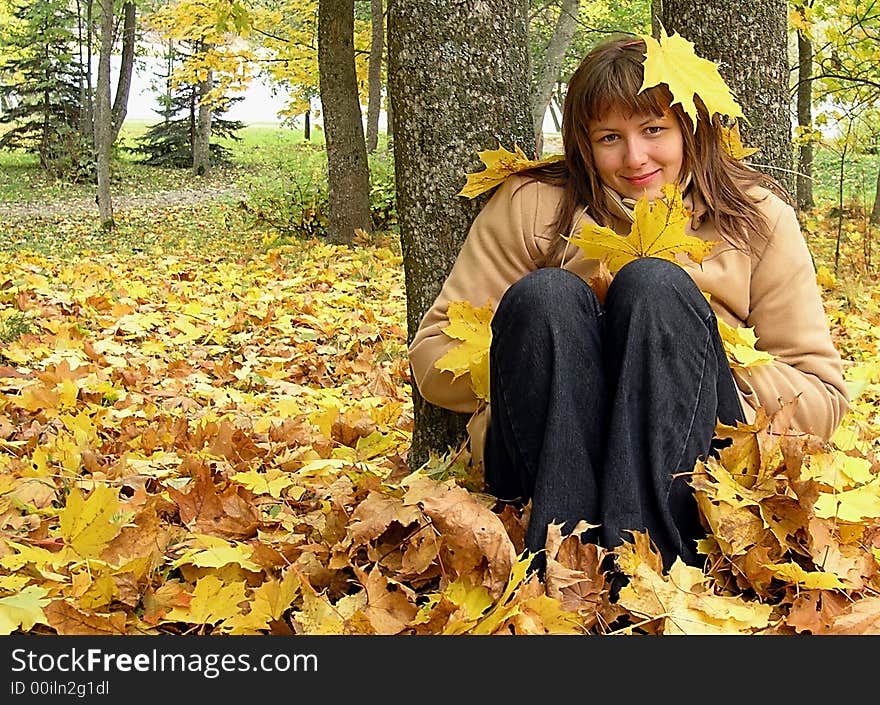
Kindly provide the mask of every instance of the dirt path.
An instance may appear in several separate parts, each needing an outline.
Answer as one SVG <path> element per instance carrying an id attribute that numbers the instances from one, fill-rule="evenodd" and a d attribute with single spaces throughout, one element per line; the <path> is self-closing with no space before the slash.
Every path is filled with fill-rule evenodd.
<path id="1" fill-rule="evenodd" d="M 233 186 L 219 186 L 159 191 L 143 195 L 131 193 L 114 195 L 112 200 L 114 211 L 119 211 L 137 208 L 153 208 L 192 204 L 216 200 L 227 197 L 238 197 L 244 194 L 241 188 Z M 0 203 L 0 218 L 19 218 L 37 215 L 56 215 L 69 216 L 85 214 L 99 213 L 94 197 L 85 197 L 36 203 Z"/>

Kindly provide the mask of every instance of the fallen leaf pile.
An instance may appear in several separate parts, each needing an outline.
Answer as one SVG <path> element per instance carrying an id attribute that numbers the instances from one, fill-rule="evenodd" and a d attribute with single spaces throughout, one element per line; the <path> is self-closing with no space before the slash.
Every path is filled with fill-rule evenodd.
<path id="1" fill-rule="evenodd" d="M 411 469 L 406 462 L 412 427 L 402 262 L 398 253 L 385 246 L 335 247 L 309 241 L 244 256 L 218 246 L 191 253 L 161 251 L 71 259 L 21 252 L 0 263 L 0 633 L 97 634 L 362 634 L 855 633 L 880 632 L 878 445 L 880 386 L 880 296 L 872 293 L 854 304 L 829 289 L 829 321 L 846 360 L 855 405 L 830 445 L 778 433 L 785 420 L 760 418 L 753 426 L 725 430 L 732 442 L 720 457 L 697 468 L 694 483 L 713 534 L 703 542 L 705 570 L 678 565 L 664 576 L 646 535 L 618 550 L 617 563 L 629 579 L 615 604 L 609 600 L 606 549 L 579 541 L 584 526 L 565 538 L 551 526 L 544 580 L 531 575 L 522 546 L 528 512 L 499 507 L 466 475 L 467 451 Z"/>

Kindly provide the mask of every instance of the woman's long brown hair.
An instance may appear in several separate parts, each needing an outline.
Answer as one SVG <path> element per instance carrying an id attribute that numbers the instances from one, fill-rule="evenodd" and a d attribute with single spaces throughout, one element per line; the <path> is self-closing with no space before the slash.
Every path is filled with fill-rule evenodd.
<path id="1" fill-rule="evenodd" d="M 680 104 L 672 105 L 673 97 L 664 83 L 639 92 L 644 78 L 645 41 L 628 36 L 603 42 L 585 57 L 570 79 L 564 104 L 562 131 L 565 160 L 522 172 L 537 179 L 563 187 L 564 194 L 557 211 L 554 231 L 567 235 L 576 214 L 586 205 L 590 214 L 598 224 L 608 226 L 616 214 L 605 193 L 592 160 L 592 149 L 588 131 L 589 122 L 616 110 L 625 115 L 653 115 L 661 118 L 668 109 L 679 124 L 684 140 L 682 175 L 691 174 L 691 188 L 707 207 L 706 214 L 722 237 L 735 247 L 749 251 L 753 235 L 766 241 L 770 235 L 770 227 L 747 192 L 753 185 L 763 185 L 790 201 L 784 189 L 773 179 L 728 156 L 722 145 L 719 118 L 710 119 L 703 103 L 697 99 L 698 118 L 695 133 L 691 120 Z M 549 257 L 557 254 L 566 243 L 560 238 Z"/>

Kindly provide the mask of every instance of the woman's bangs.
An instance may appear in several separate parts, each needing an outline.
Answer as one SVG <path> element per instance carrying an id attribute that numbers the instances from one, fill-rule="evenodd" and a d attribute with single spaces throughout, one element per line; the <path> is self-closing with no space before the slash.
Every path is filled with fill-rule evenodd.
<path id="1" fill-rule="evenodd" d="M 586 113 L 600 119 L 614 111 L 626 116 L 637 115 L 649 115 L 660 117 L 664 115 L 670 106 L 671 96 L 665 86 L 656 86 L 639 93 L 641 78 L 636 86 L 625 86 L 609 81 L 589 97 Z"/>

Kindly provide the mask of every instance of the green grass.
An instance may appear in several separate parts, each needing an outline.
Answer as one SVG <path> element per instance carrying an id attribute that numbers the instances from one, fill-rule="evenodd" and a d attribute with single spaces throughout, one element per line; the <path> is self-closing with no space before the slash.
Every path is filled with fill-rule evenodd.
<path id="1" fill-rule="evenodd" d="M 55 253 L 113 249 L 139 252 L 174 247 L 187 248 L 214 238 L 237 239 L 246 246 L 264 240 L 271 231 L 284 237 L 308 237 L 320 230 L 327 216 L 326 157 L 322 130 L 312 130 L 312 139 L 306 142 L 301 129 L 264 125 L 248 126 L 237 133 L 241 139 L 225 139 L 220 142 L 232 151 L 232 164 L 213 168 L 206 179 L 193 177 L 188 169 L 150 167 L 137 162 L 131 149 L 149 125 L 145 122 L 126 122 L 120 135 L 113 161 L 113 192 L 117 229 L 111 234 L 98 229 L 96 216 L 64 214 L 75 202 L 94 210 L 95 185 L 88 183 L 68 183 L 51 179 L 39 168 L 35 155 L 0 150 L 0 208 L 14 204 L 32 204 L 30 213 L 5 214 L 0 220 L 0 250 L 12 251 L 27 248 Z M 857 207 L 864 213 L 872 207 L 879 159 L 877 155 L 849 153 L 844 166 L 844 201 L 848 208 Z M 381 134 L 379 151 L 371 156 L 373 213 L 388 213 L 381 226 L 389 232 L 395 227 L 393 157 L 387 150 L 387 136 Z M 827 148 L 818 149 L 814 167 L 814 193 L 818 211 L 836 206 L 840 158 Z M 204 189 L 214 192 L 197 202 L 173 202 L 168 192 L 191 192 Z"/>

